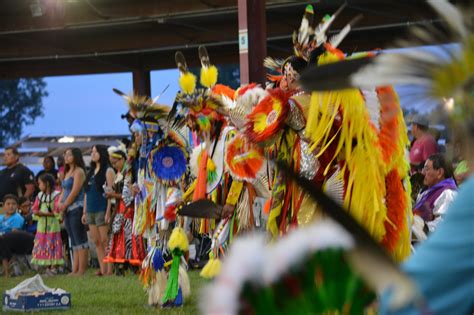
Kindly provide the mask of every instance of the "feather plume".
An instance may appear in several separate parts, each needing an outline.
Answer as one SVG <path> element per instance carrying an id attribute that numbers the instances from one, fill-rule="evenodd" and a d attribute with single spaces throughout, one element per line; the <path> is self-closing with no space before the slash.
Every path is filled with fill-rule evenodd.
<path id="1" fill-rule="evenodd" d="M 197 80 L 195 75 L 190 72 L 185 72 L 180 75 L 179 80 L 179 85 L 183 92 L 189 95 L 193 94 L 195 90 L 196 86 L 196 82 Z"/>
<path id="2" fill-rule="evenodd" d="M 272 71 L 278 72 L 281 73 L 281 68 L 283 65 L 285 61 L 284 59 L 275 59 L 271 57 L 266 57 L 264 60 L 264 67 Z"/>
<path id="3" fill-rule="evenodd" d="M 362 15 L 358 15 L 350 21 L 338 34 L 333 36 L 329 41 L 330 45 L 336 49 L 349 33 L 354 26 L 355 25 L 361 20 L 363 16 Z"/>
<path id="4" fill-rule="evenodd" d="M 210 59 L 207 50 L 205 46 L 199 46 L 198 50 L 199 54 L 199 56 L 201 63 L 202 67 L 206 68 L 210 66 Z"/>
<path id="5" fill-rule="evenodd" d="M 178 249 L 184 252 L 188 250 L 189 246 L 188 239 L 186 234 L 183 229 L 179 227 L 175 227 L 173 230 L 169 239 L 168 246 L 172 251 L 176 249 Z"/>
<path id="6" fill-rule="evenodd" d="M 343 9 L 347 6 L 347 2 L 344 3 L 344 4 L 340 6 L 336 12 L 331 16 L 325 16 L 315 30 L 314 33 L 316 44 L 315 46 L 317 47 L 321 45 L 326 42 L 327 38 L 326 33 L 329 28 L 334 21 L 337 16 L 341 13 Z"/>
<path id="7" fill-rule="evenodd" d="M 126 95 L 119 90 L 113 88 L 113 91 L 124 98 L 129 108 L 130 113 L 132 117 L 140 119 L 145 118 L 151 118 L 156 121 L 160 119 L 165 118 L 168 114 L 170 110 L 169 106 L 157 104 L 151 99 L 147 96 L 134 95 L 132 96 Z"/>
<path id="8" fill-rule="evenodd" d="M 363 94 L 365 101 L 368 113 L 369 113 L 371 122 L 377 130 L 378 131 L 380 131 L 380 114 L 381 108 L 380 103 L 378 99 L 376 91 L 372 89 L 365 89 L 360 91 Z"/>
<path id="9" fill-rule="evenodd" d="M 130 97 L 121 91 L 115 88 L 111 89 L 117 94 L 120 96 L 122 96 L 128 103 L 129 98 Z"/>
<path id="10" fill-rule="evenodd" d="M 310 38 L 313 34 L 312 23 L 313 25 L 314 10 L 312 5 L 307 5 L 298 31 L 293 33 L 293 40 L 294 52 L 296 56 L 304 58 L 308 56 L 308 52 L 309 46 L 308 46 Z"/>
<path id="11" fill-rule="evenodd" d="M 175 54 L 175 61 L 179 71 L 183 74 L 187 72 L 188 72 L 187 64 L 184 56 L 182 52 L 181 51 L 177 51 Z"/>
<path id="12" fill-rule="evenodd" d="M 208 66 L 210 67 L 201 67 L 200 83 L 207 88 L 211 88 L 217 83 L 218 75 L 218 69 L 213 65 Z"/>
<path id="13" fill-rule="evenodd" d="M 447 23 L 450 26 L 454 33 L 459 35 L 461 39 L 465 39 L 468 35 L 468 32 L 464 24 L 464 18 L 460 11 L 452 4 L 446 0 L 428 0 L 427 2 Z"/>
<path id="14" fill-rule="evenodd" d="M 310 35 L 312 35 L 311 25 L 313 24 L 314 10 L 312 5 L 307 5 L 305 9 L 305 11 L 298 33 L 298 41 L 299 43 L 304 45 L 308 43 Z"/>

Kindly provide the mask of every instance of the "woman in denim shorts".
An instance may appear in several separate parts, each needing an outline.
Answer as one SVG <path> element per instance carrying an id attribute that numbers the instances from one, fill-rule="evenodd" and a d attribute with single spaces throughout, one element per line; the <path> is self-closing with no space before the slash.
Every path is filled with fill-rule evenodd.
<path id="1" fill-rule="evenodd" d="M 110 216 L 111 204 L 110 199 L 106 199 L 105 190 L 111 191 L 115 174 L 109 163 L 109 157 L 106 146 L 100 145 L 96 145 L 92 147 L 91 158 L 91 166 L 87 175 L 84 202 L 84 206 L 82 222 L 89 225 L 90 235 L 96 247 L 97 255 L 101 270 L 96 273 L 98 276 L 103 275 L 108 275 L 112 274 L 112 270 L 111 265 L 103 261 L 105 257 L 108 243 L 108 224 L 110 220 Z"/>
<path id="2" fill-rule="evenodd" d="M 73 251 L 73 262 L 71 275 L 82 275 L 86 272 L 88 263 L 88 239 L 85 225 L 81 221 L 83 206 L 84 194 L 85 166 L 81 150 L 77 148 L 71 148 L 66 150 L 64 155 L 65 161 L 64 179 L 62 183 L 62 190 L 60 199 L 59 209 L 63 214 L 65 226 L 69 236 Z"/>

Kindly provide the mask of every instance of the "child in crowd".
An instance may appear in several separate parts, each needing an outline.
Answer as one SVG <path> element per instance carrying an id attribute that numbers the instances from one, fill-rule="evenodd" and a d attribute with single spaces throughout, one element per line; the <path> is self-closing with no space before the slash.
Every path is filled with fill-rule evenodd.
<path id="1" fill-rule="evenodd" d="M 23 230 L 34 235 L 36 232 L 37 222 L 33 220 L 33 214 L 31 210 L 31 208 L 32 204 L 28 198 L 24 197 L 20 197 L 18 200 L 19 206 L 18 205 L 19 213 L 21 214 L 25 221 Z"/>
<path id="2" fill-rule="evenodd" d="M 0 216 L 0 235 L 4 234 L 9 233 L 15 230 L 22 230 L 24 225 L 24 220 L 22 216 L 17 212 L 18 206 L 18 199 L 15 195 L 8 194 L 3 197 L 3 208 L 4 214 Z"/>
<path id="3" fill-rule="evenodd" d="M 39 177 L 38 182 L 40 191 L 33 206 L 33 219 L 38 221 L 37 227 L 37 231 L 34 243 L 32 263 L 38 265 L 47 267 L 46 272 L 49 276 L 57 273 L 56 266 L 60 266 L 64 265 L 62 246 L 60 222 L 61 216 L 58 206 L 59 200 L 59 192 L 55 191 L 55 178 L 50 174 L 45 173 Z"/>

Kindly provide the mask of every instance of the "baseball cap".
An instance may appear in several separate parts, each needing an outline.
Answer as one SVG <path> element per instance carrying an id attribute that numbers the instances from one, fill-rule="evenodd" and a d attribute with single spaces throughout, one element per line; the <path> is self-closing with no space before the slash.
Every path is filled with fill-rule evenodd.
<path id="1" fill-rule="evenodd" d="M 416 124 L 422 126 L 429 127 L 429 122 L 427 118 L 423 116 L 419 115 L 415 115 L 413 119 L 412 118 L 411 123 Z"/>

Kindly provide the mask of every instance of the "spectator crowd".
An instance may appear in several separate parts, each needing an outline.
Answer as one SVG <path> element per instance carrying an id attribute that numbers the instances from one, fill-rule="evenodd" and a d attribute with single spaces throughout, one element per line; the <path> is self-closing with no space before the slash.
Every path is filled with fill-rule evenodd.
<path id="1" fill-rule="evenodd" d="M 18 266 L 18 257 L 27 257 L 27 266 L 50 276 L 69 270 L 71 275 L 81 275 L 85 273 L 91 261 L 89 257 L 91 243 L 100 268 L 96 275 L 110 275 L 112 271 L 110 263 L 104 263 L 104 259 L 109 249 L 109 225 L 116 200 L 121 198 L 121 192 L 114 192 L 112 188 L 116 174 L 110 163 L 109 154 L 106 146 L 96 145 L 91 148 L 91 165 L 86 169 L 81 150 L 77 148 L 70 148 L 65 151 L 63 156 L 57 158 L 57 163 L 53 156 L 46 156 L 43 160 L 43 169 L 35 176 L 32 171 L 20 162 L 20 154 L 15 147 L 6 147 L 4 155 L 4 167 L 0 172 L 0 256 L 4 276 L 8 277 L 12 273 L 17 274 L 21 272 Z M 116 159 L 110 158 L 115 164 Z"/>

